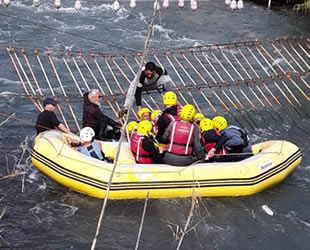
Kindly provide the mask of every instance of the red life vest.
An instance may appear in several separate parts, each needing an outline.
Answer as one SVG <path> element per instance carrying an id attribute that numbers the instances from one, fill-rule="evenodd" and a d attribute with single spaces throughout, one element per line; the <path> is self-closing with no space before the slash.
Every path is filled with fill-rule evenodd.
<path id="1" fill-rule="evenodd" d="M 207 151 L 208 152 L 213 148 L 215 147 L 216 143 L 214 142 L 208 142 L 205 140 L 204 133 L 203 133 L 201 137 L 202 138 L 203 146 L 204 144 Z M 222 148 L 215 151 L 215 154 L 223 154 L 223 155 L 227 154 L 227 150 L 223 147 Z M 214 131 L 215 131 L 217 135 L 221 135 L 220 134 L 217 129 L 214 129 Z"/>
<path id="2" fill-rule="evenodd" d="M 151 122 L 153 126 L 151 132 L 155 137 L 158 131 L 158 129 L 157 120 Z"/>
<path id="3" fill-rule="evenodd" d="M 193 151 L 193 147 L 194 135 L 195 126 L 191 123 L 183 121 L 174 121 L 172 125 L 172 128 L 170 132 L 169 138 L 169 142 L 166 146 L 166 151 L 179 155 L 191 155 Z"/>
<path id="4" fill-rule="evenodd" d="M 152 160 L 148 152 L 143 149 L 142 144 L 144 137 L 144 135 L 136 133 L 133 133 L 131 137 L 131 150 L 133 153 L 135 157 L 135 159 L 137 163 L 150 164 L 152 163 Z"/>

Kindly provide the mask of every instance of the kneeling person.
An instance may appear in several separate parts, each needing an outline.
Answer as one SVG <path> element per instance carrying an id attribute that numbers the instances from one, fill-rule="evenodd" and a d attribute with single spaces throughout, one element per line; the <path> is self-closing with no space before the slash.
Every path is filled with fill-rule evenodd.
<path id="1" fill-rule="evenodd" d="M 228 126 L 225 118 L 221 116 L 213 117 L 213 122 L 214 126 L 220 133 L 223 139 L 216 144 L 213 149 L 209 151 L 208 156 L 211 159 L 214 155 L 215 151 L 219 149 L 224 146 L 228 152 L 228 156 L 226 157 L 225 161 L 232 161 L 230 162 L 240 161 L 253 155 L 252 148 L 250 143 L 249 138 L 245 130 L 233 125 Z"/>
<path id="2" fill-rule="evenodd" d="M 152 124 L 149 120 L 145 120 L 138 123 L 137 132 L 132 134 L 131 141 L 131 149 L 135 157 L 136 162 L 139 163 L 143 164 L 160 163 L 164 163 L 163 160 L 163 156 L 160 152 L 158 148 L 156 147 L 155 143 L 151 137 Z"/>
<path id="3" fill-rule="evenodd" d="M 106 158 L 104 154 L 101 149 L 101 142 L 94 140 L 95 134 L 94 130 L 90 127 L 84 127 L 80 132 L 80 138 L 82 141 L 82 145 L 77 148 L 78 151 L 84 154 L 95 158 L 103 161 L 105 160 L 109 162 L 113 162 L 113 159 L 109 158 Z"/>

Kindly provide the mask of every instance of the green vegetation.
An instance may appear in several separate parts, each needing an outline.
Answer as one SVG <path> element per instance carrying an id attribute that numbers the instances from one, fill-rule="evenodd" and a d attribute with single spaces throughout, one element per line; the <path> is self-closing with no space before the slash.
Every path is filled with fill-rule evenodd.
<path id="1" fill-rule="evenodd" d="M 293 10 L 297 12 L 300 11 L 310 12 L 310 0 L 304 0 L 306 1 L 302 4 L 298 4 L 294 5 Z"/>

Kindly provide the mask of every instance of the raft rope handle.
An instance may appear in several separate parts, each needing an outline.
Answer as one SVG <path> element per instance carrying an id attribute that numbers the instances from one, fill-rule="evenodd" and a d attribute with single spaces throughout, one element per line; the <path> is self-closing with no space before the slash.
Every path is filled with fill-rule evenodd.
<path id="1" fill-rule="evenodd" d="M 36 58 L 40 66 L 42 72 L 48 85 L 53 97 L 55 98 L 53 99 L 57 99 L 57 98 L 51 85 L 48 77 L 45 70 L 40 58 L 39 55 L 38 51 L 35 49 L 34 48 L 34 52 L 36 56 Z M 69 127 L 62 111 L 60 104 L 58 104 L 57 107 L 62 118 L 66 127 L 69 128 Z"/>
<path id="2" fill-rule="evenodd" d="M 76 126 L 77 130 L 80 131 L 80 127 L 77 119 L 70 103 L 69 97 L 67 95 L 64 88 L 57 71 L 55 65 L 48 49 L 47 48 L 46 53 L 49 59 L 49 61 L 51 65 L 55 75 L 58 83 L 62 91 L 64 96 L 69 109 L 71 113 Z"/>
<path id="3" fill-rule="evenodd" d="M 33 100 L 33 96 L 29 93 L 27 88 L 20 73 L 16 64 L 11 54 L 12 52 L 12 50 L 8 47 L 7 46 L 7 50 L 11 61 L 17 74 L 24 89 L 24 90 L 29 98 L 33 103 L 36 108 L 41 112 L 42 110 L 40 106 Z"/>
<path id="4" fill-rule="evenodd" d="M 116 154 L 115 161 L 109 180 L 107 188 L 105 194 L 104 202 L 103 203 L 98 222 L 96 230 L 95 236 L 92 243 L 91 250 L 94 250 L 96 246 L 97 239 L 102 221 L 105 209 L 105 208 L 107 204 L 109 193 L 113 178 L 115 170 L 117 165 L 122 143 L 124 139 L 124 129 L 121 134 L 121 137 L 119 142 L 118 149 Z M 139 79 L 139 77 L 142 71 L 142 68 L 145 57 L 146 57 L 149 45 L 155 19 L 156 14 L 157 12 L 157 8 L 154 8 L 150 24 L 148 28 L 148 31 L 144 46 L 144 48 L 142 58 L 136 75 L 132 84 L 134 84 L 133 87 L 134 93 L 136 89 Z M 128 113 L 126 117 L 124 126 L 126 126 L 130 115 L 130 111 L 134 101 L 134 98 L 131 98 L 130 103 L 128 109 Z"/>

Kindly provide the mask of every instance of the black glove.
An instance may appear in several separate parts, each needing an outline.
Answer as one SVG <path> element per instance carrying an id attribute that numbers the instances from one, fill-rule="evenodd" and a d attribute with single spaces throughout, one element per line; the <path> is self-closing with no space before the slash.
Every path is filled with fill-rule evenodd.
<path id="1" fill-rule="evenodd" d="M 105 160 L 109 163 L 113 163 L 114 159 L 110 157 L 106 157 Z"/>
<path id="2" fill-rule="evenodd" d="M 125 118 L 127 113 L 128 113 L 128 110 L 126 109 L 121 109 L 118 113 L 119 119 L 124 118 Z"/>

